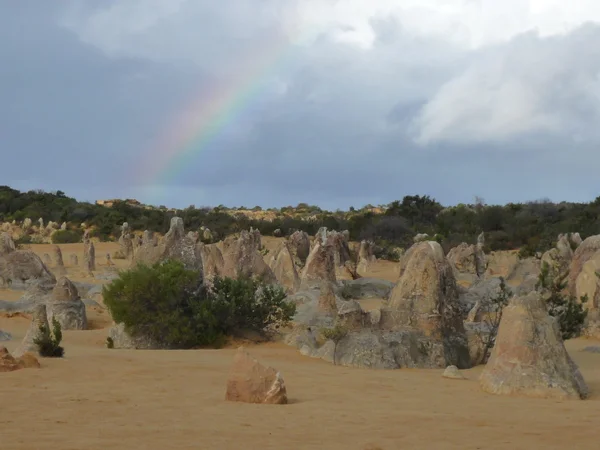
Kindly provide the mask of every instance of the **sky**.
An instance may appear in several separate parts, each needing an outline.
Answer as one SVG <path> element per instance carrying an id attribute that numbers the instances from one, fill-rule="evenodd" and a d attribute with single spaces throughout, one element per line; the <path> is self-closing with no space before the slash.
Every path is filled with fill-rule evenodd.
<path id="1" fill-rule="evenodd" d="M 596 0 L 271 0 L 130 0 L 78 1 L 0 0 L 0 184 L 20 189 L 61 190 L 81 200 L 135 198 L 145 203 L 174 207 L 227 205 L 277 207 L 306 202 L 330 209 L 385 204 L 409 194 L 430 195 L 445 205 L 473 202 L 475 195 L 492 204 L 549 198 L 555 201 L 589 201 L 600 195 L 597 171 L 600 163 L 600 3 Z"/>

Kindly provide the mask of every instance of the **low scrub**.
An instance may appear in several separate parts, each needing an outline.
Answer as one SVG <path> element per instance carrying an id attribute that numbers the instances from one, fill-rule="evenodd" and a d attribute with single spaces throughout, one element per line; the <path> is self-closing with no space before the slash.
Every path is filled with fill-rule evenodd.
<path id="1" fill-rule="evenodd" d="M 53 233 L 51 237 L 52 243 L 57 244 L 78 243 L 82 241 L 82 233 L 77 231 L 71 230 L 58 230 Z"/>
<path id="2" fill-rule="evenodd" d="M 60 323 L 53 317 L 52 324 L 53 329 L 52 332 L 44 325 L 40 325 L 40 335 L 34 340 L 34 344 L 38 347 L 38 352 L 41 357 L 64 357 L 64 348 L 60 346 L 62 339 L 62 332 Z"/>
<path id="3" fill-rule="evenodd" d="M 281 326 L 287 325 L 295 313 L 295 307 L 285 301 L 286 293 L 281 287 L 264 284 L 251 278 L 215 278 L 209 288 L 204 285 L 200 272 L 185 269 L 181 262 L 169 261 L 150 266 L 139 265 L 128 271 L 121 273 L 119 278 L 103 289 L 104 301 L 116 322 L 122 322 L 131 335 L 149 338 L 169 348 L 189 348 L 220 345 L 225 337 L 248 331 L 256 332 L 267 335 Z"/>

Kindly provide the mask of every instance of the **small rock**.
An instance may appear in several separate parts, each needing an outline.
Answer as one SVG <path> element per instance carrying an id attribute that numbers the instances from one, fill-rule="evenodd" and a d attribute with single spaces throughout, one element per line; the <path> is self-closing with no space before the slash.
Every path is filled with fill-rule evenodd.
<path id="1" fill-rule="evenodd" d="M 455 379 L 459 379 L 463 380 L 466 379 L 455 365 L 449 365 L 445 370 L 442 375 L 444 378 Z"/>
<path id="2" fill-rule="evenodd" d="M 263 366 L 251 356 L 240 346 L 235 356 L 233 365 L 228 379 L 225 399 L 229 401 L 264 404 L 288 404 L 287 394 L 285 385 L 280 373 L 273 368 Z"/>

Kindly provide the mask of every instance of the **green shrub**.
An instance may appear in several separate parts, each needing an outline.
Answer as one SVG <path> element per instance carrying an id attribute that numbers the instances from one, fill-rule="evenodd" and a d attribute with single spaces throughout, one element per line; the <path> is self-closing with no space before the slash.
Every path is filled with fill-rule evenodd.
<path id="1" fill-rule="evenodd" d="M 573 296 L 564 293 L 567 286 L 568 271 L 560 274 L 552 275 L 558 271 L 551 271 L 548 263 L 544 262 L 542 266 L 536 287 L 544 296 L 548 309 L 549 314 L 557 319 L 563 340 L 579 336 L 582 330 L 588 312 L 584 308 L 584 304 L 588 301 L 587 295 L 580 297 L 579 301 Z"/>
<path id="2" fill-rule="evenodd" d="M 207 289 L 202 283 L 200 272 L 185 269 L 181 262 L 169 261 L 151 266 L 139 265 L 128 271 L 121 273 L 119 278 L 103 288 L 104 301 L 116 322 L 122 322 L 131 335 L 146 337 L 170 348 L 190 348 L 204 346 L 218 346 L 226 336 L 231 336 L 245 329 L 265 334 L 289 322 L 295 311 L 294 305 L 285 302 L 286 293 L 280 287 L 267 285 L 251 279 L 215 278 L 211 288 Z"/>
<path id="3" fill-rule="evenodd" d="M 53 233 L 51 237 L 52 243 L 57 244 L 78 243 L 82 241 L 82 234 L 80 231 L 70 230 L 58 230 Z"/>
<path id="4" fill-rule="evenodd" d="M 53 316 L 52 322 L 53 330 L 51 334 L 50 330 L 44 325 L 40 325 L 40 330 L 41 336 L 34 339 L 34 343 L 38 348 L 39 355 L 43 357 L 64 357 L 64 348 L 60 346 L 62 339 L 62 330 L 59 322 Z"/>
<path id="5" fill-rule="evenodd" d="M 321 331 L 321 333 L 325 339 L 332 340 L 334 343 L 334 348 L 333 361 L 334 365 L 337 364 L 336 354 L 338 345 L 340 341 L 344 339 L 348 334 L 348 329 L 340 324 L 336 324 L 333 328 L 325 329 Z"/>
<path id="6" fill-rule="evenodd" d="M 109 349 L 114 349 L 114 341 L 109 335 L 106 340 L 106 347 Z"/>
<path id="7" fill-rule="evenodd" d="M 14 241 L 17 248 L 18 249 L 23 249 L 25 245 L 28 245 L 32 243 L 32 240 L 30 235 L 24 235 Z"/>

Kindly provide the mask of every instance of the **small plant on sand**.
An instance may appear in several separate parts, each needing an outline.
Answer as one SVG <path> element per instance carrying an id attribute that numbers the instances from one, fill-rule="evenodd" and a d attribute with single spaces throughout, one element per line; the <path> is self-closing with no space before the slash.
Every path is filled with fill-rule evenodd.
<path id="1" fill-rule="evenodd" d="M 107 337 L 106 342 L 106 347 L 110 349 L 114 349 L 114 341 L 111 337 Z"/>
<path id="2" fill-rule="evenodd" d="M 337 360 L 336 356 L 338 344 L 342 340 L 346 337 L 348 333 L 348 329 L 343 325 L 338 323 L 332 328 L 325 329 L 321 332 L 324 338 L 333 341 L 334 343 L 333 362 L 335 366 L 337 364 Z"/>
<path id="3" fill-rule="evenodd" d="M 51 332 L 44 324 L 40 325 L 40 336 L 34 339 L 34 343 L 38 348 L 39 355 L 43 357 L 64 357 L 64 348 L 60 346 L 62 339 L 62 332 L 60 323 L 53 316 L 52 323 L 53 330 Z"/>

